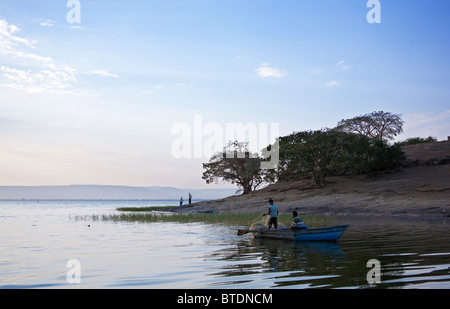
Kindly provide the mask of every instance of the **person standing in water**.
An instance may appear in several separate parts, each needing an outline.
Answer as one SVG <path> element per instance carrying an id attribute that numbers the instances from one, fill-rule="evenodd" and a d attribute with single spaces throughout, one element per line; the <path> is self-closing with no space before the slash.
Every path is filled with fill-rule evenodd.
<path id="1" fill-rule="evenodd" d="M 271 229 L 272 225 L 273 225 L 276 230 L 278 227 L 277 219 L 278 215 L 278 208 L 277 206 L 273 204 L 273 200 L 271 199 L 267 202 L 269 202 L 268 213 L 262 215 L 264 216 L 269 215 L 269 229 Z"/>

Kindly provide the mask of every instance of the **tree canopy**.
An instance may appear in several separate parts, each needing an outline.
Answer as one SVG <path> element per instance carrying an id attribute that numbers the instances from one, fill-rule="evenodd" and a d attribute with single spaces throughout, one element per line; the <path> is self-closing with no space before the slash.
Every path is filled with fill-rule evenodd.
<path id="1" fill-rule="evenodd" d="M 339 174 L 356 174 L 368 169 L 368 158 L 367 153 L 370 146 L 370 139 L 364 136 L 338 131 L 331 129 L 321 129 L 323 130 L 297 132 L 280 139 L 280 160 L 277 172 L 278 180 L 283 181 L 294 180 L 306 175 L 310 175 L 315 185 L 324 186 L 326 175 Z"/>
<path id="2" fill-rule="evenodd" d="M 218 153 L 212 156 L 209 162 L 203 164 L 204 172 L 202 178 L 208 183 L 216 183 L 220 181 L 229 182 L 233 184 L 237 184 L 241 191 L 245 194 L 252 192 L 271 177 L 267 174 L 267 170 L 261 168 L 262 159 L 258 154 L 250 153 L 248 150 L 248 143 L 235 141 L 236 142 L 229 142 L 223 153 Z"/>
<path id="3" fill-rule="evenodd" d="M 278 138 L 275 144 L 270 146 L 277 150 L 277 164 L 272 168 L 262 168 L 264 162 L 276 158 L 269 156 L 275 152 L 264 152 L 260 155 L 248 152 L 248 143 L 236 141 L 228 144 L 223 153 L 219 153 L 213 156 L 208 163 L 203 164 L 204 171 L 203 178 L 208 183 L 223 181 L 238 185 L 244 194 L 254 191 L 262 184 L 277 181 L 289 181 L 301 179 L 306 176 L 311 178 L 314 185 L 320 187 L 326 185 L 326 177 L 333 175 L 354 175 L 366 173 L 381 173 L 393 168 L 405 158 L 399 143 L 390 146 L 389 141 L 402 132 L 403 121 L 399 115 L 380 111 L 349 119 L 341 120 L 335 128 L 331 129 L 312 130 L 297 132 Z"/>
<path id="4" fill-rule="evenodd" d="M 348 119 L 344 119 L 339 122 L 335 130 L 363 135 L 368 137 L 381 140 L 385 139 L 391 141 L 394 137 L 403 132 L 403 120 L 401 119 L 401 115 L 382 111 L 378 111 Z"/>

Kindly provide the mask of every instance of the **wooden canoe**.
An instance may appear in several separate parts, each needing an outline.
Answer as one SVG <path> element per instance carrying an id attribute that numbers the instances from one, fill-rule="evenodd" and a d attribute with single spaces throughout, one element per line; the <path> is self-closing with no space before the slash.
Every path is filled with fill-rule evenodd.
<path id="1" fill-rule="evenodd" d="M 340 226 L 312 229 L 269 229 L 249 230 L 248 232 L 253 234 L 254 238 L 260 238 L 283 239 L 297 241 L 321 241 L 336 242 L 342 235 L 345 231 L 349 225 L 344 225 Z"/>

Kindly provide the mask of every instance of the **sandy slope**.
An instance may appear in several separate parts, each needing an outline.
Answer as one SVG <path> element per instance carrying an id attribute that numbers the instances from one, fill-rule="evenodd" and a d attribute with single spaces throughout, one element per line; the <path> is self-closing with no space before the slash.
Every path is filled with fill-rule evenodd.
<path id="1" fill-rule="evenodd" d="M 272 198 L 279 207 L 281 212 L 290 212 L 297 209 L 301 213 L 316 214 L 394 216 L 421 216 L 446 217 L 450 216 L 450 163 L 450 142 L 440 142 L 403 147 L 408 159 L 406 167 L 385 175 L 375 176 L 364 175 L 348 177 L 329 177 L 327 186 L 320 188 L 312 187 L 310 179 L 284 183 L 278 183 L 244 196 L 233 196 L 225 199 L 194 204 L 182 211 L 200 211 L 213 210 L 217 212 L 250 213 L 262 213 L 266 211 L 268 198 Z"/>

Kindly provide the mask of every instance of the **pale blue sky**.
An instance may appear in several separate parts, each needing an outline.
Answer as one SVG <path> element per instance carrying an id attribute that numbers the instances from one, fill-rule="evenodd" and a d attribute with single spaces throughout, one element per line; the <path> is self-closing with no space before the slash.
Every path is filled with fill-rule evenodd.
<path id="1" fill-rule="evenodd" d="M 174 159 L 170 148 L 176 136 L 171 134 L 172 127 L 182 121 L 194 127 L 194 115 L 201 115 L 204 123 L 215 123 L 224 127 L 228 123 L 279 123 L 281 136 L 300 130 L 334 127 L 339 120 L 379 110 L 402 114 L 405 121 L 405 133 L 397 138 L 432 135 L 441 140 L 450 135 L 450 80 L 449 1 L 381 0 L 381 24 L 369 24 L 365 18 L 369 11 L 364 0 L 324 0 L 268 1 L 254 0 L 105 1 L 81 0 L 81 24 L 68 24 L 66 16 L 69 11 L 65 0 L 33 1 L 1 0 L 0 9 L 0 185 L 54 185 L 77 184 L 158 185 L 191 188 L 207 187 L 201 177 L 203 159 Z"/>

